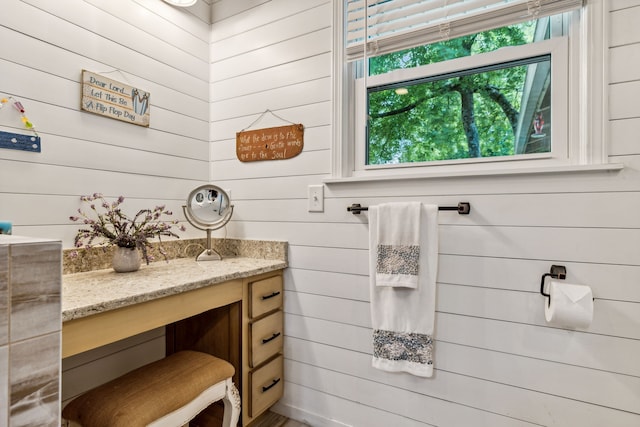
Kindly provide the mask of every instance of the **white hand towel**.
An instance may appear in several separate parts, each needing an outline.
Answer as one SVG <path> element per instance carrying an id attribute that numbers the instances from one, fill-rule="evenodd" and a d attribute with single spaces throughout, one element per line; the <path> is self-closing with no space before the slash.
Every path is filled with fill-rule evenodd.
<path id="1" fill-rule="evenodd" d="M 417 288 L 418 284 L 420 245 L 419 239 L 420 231 L 421 202 L 411 202 L 407 203 L 390 203 L 377 205 L 377 223 L 378 243 L 376 249 L 377 256 L 376 263 L 376 286 L 381 286 Z"/>
<path id="2" fill-rule="evenodd" d="M 378 369 L 395 372 L 404 371 L 418 376 L 429 377 L 433 376 L 433 339 L 435 315 L 435 299 L 438 258 L 438 207 L 433 205 L 422 205 L 420 215 L 421 226 L 418 240 L 420 245 L 418 284 L 417 288 L 407 288 L 376 286 L 376 274 L 378 235 L 378 206 L 369 207 L 370 247 L 370 273 L 371 311 L 373 331 L 373 354 L 372 365 Z"/>

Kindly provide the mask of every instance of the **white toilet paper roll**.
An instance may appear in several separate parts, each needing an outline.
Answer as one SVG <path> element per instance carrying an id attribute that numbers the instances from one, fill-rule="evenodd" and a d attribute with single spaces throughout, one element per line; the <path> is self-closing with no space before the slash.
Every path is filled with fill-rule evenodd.
<path id="1" fill-rule="evenodd" d="M 560 280 L 548 280 L 548 292 L 551 296 L 544 302 L 551 301 L 545 305 L 545 317 L 547 322 L 553 325 L 574 328 L 586 328 L 591 324 L 593 317 L 593 298 L 591 288 L 585 285 L 570 284 Z"/>

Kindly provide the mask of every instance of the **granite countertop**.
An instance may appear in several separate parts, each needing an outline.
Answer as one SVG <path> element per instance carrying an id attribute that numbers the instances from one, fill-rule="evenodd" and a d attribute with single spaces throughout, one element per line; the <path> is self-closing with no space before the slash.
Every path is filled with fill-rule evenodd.
<path id="1" fill-rule="evenodd" d="M 226 258 L 221 261 L 205 261 L 197 262 L 192 258 L 180 258 L 165 262 L 161 261 L 142 266 L 140 270 L 130 273 L 116 273 L 111 269 L 107 269 L 71 274 L 62 275 L 62 322 L 84 317 L 119 308 L 176 294 L 235 279 L 244 278 L 264 273 L 286 268 L 286 261 L 275 259 L 265 259 L 242 257 L 236 258 Z"/>

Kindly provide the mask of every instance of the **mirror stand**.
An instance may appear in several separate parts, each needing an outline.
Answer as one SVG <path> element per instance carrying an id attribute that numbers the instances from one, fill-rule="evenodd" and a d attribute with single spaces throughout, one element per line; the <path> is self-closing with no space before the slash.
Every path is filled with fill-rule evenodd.
<path id="1" fill-rule="evenodd" d="M 211 229 L 206 229 L 206 235 L 207 233 L 206 242 L 206 247 L 204 251 L 196 257 L 196 261 L 222 260 L 222 255 L 211 247 Z"/>
<path id="2" fill-rule="evenodd" d="M 206 229 L 206 246 L 205 250 L 196 257 L 196 261 L 202 261 L 221 260 L 222 258 L 219 252 L 212 248 L 211 241 L 211 229 Z"/>
<path id="3" fill-rule="evenodd" d="M 206 246 L 204 250 L 196 257 L 196 261 L 203 261 L 222 260 L 222 256 L 219 252 L 212 248 L 212 243 L 211 232 L 218 229 L 222 227 L 227 223 L 230 218 L 233 211 L 233 205 L 231 205 L 228 213 L 225 217 L 226 221 L 223 221 L 222 225 L 215 227 L 202 227 L 198 225 L 198 221 L 191 217 L 189 211 L 186 206 L 183 206 L 183 210 L 186 218 L 194 227 L 201 230 L 206 231 Z"/>

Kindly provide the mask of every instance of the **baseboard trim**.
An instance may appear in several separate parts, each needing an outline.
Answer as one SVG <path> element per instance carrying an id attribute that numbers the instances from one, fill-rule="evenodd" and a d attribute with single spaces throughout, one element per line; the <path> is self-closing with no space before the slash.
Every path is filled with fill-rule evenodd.
<path id="1" fill-rule="evenodd" d="M 295 407 L 278 402 L 270 408 L 271 411 L 314 427 L 353 427 L 350 425 L 333 420 L 324 417 Z"/>

